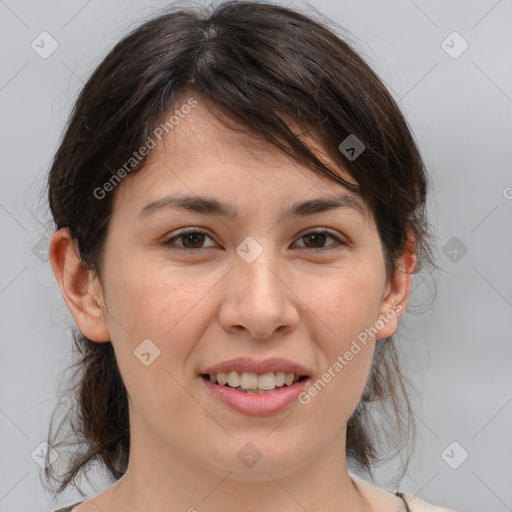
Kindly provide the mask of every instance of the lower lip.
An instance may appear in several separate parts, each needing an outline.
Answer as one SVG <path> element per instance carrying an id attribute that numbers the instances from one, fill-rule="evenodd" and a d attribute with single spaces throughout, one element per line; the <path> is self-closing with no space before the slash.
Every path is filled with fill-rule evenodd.
<path id="1" fill-rule="evenodd" d="M 298 399 L 298 397 L 307 385 L 309 378 L 297 382 L 291 386 L 266 394 L 254 394 L 242 392 L 227 386 L 221 386 L 213 383 L 208 379 L 199 377 L 206 387 L 218 400 L 236 411 L 252 416 L 260 416 L 272 414 L 282 410 Z"/>

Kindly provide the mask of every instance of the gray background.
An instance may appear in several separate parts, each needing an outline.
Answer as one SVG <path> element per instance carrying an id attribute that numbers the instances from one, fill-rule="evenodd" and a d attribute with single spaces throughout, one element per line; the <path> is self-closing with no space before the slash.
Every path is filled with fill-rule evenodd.
<path id="1" fill-rule="evenodd" d="M 415 280 L 413 302 L 419 309 L 432 299 L 433 281 L 437 282 L 437 295 L 432 306 L 421 313 L 407 313 L 399 331 L 407 364 L 404 370 L 420 393 L 414 402 L 419 435 L 409 474 L 400 484 L 400 489 L 459 511 L 512 511 L 512 375 L 511 369 L 512 287 L 512 198 L 511 145 L 512 79 L 510 51 L 512 47 L 512 4 L 510 0 L 454 1 L 357 1 L 313 0 L 311 4 L 354 34 L 356 47 L 382 78 L 402 108 L 416 136 L 434 183 L 429 206 L 430 218 L 438 233 L 438 263 L 444 270 Z M 0 0 L 1 68 L 0 72 L 1 152 L 0 224 L 2 245 L 0 264 L 1 379 L 0 384 L 0 511 L 51 510 L 56 507 L 40 484 L 38 464 L 30 456 L 46 438 L 50 414 L 56 404 L 59 373 L 70 361 L 70 319 L 46 258 L 47 239 L 51 234 L 41 193 L 43 182 L 72 103 L 85 78 L 116 41 L 139 21 L 165 5 L 164 1 L 80 0 L 56 1 Z M 45 30 L 59 43 L 56 51 L 44 60 L 30 45 Z M 463 47 L 463 41 L 452 36 L 442 45 L 442 41 L 455 30 L 470 44 L 465 52 L 453 59 Z M 91 496 L 104 489 L 107 484 L 99 478 L 90 490 Z M 68 504 L 83 498 L 70 492 L 59 503 Z M 386 467 L 379 473 L 380 484 L 386 486 Z"/>

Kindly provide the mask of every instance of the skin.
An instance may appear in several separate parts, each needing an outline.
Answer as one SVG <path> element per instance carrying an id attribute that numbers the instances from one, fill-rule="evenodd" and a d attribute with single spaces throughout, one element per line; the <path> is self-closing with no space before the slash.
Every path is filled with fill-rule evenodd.
<path id="1" fill-rule="evenodd" d="M 406 309 L 410 291 L 410 276 L 415 264 L 415 254 L 406 252 L 393 279 L 386 280 L 383 252 L 376 224 L 365 204 L 366 218 L 351 209 L 337 209 L 285 220 L 282 213 L 297 201 L 349 193 L 346 189 L 309 171 L 268 143 L 228 129 L 198 104 L 153 151 L 144 169 L 124 180 L 116 189 L 102 265 L 102 280 L 82 267 L 67 229 L 58 230 L 51 241 L 50 261 L 66 303 L 83 335 L 99 343 L 111 340 L 129 397 L 131 441 L 129 468 L 123 478 L 97 496 L 77 506 L 73 512 L 186 511 L 193 508 L 208 512 L 279 510 L 283 512 L 310 511 L 340 512 L 405 510 L 399 497 L 348 475 L 345 451 L 346 424 L 360 398 L 369 373 L 375 337 L 306 405 L 295 403 L 278 413 L 257 418 L 228 409 L 209 394 L 198 376 L 200 369 L 236 357 L 283 357 L 304 365 L 315 382 L 348 349 L 356 336 L 392 309 L 402 309 L 378 331 L 376 338 L 387 338 L 395 332 L 400 314 Z M 239 220 L 181 210 L 162 209 L 140 220 L 138 214 L 151 201 L 177 193 L 207 195 L 232 204 L 239 212 Z M 162 245 L 184 227 L 207 233 L 202 243 L 180 238 L 173 240 L 176 247 L 204 247 L 200 253 L 181 253 Z M 263 253 L 250 265 L 236 253 L 236 247 L 249 235 L 261 245 Z M 146 367 L 133 353 L 143 339 L 149 339 L 160 349 L 160 356 Z M 257 464 L 248 469 L 239 460 L 236 453 L 249 441 L 263 454 Z M 329 237 L 313 240 L 303 237 L 304 230 L 316 231 L 328 227 L 346 246 Z"/>

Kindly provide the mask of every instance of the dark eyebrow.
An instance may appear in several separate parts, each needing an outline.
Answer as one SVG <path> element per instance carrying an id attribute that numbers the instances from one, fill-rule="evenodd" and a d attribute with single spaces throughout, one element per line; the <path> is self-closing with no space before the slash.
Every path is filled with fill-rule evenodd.
<path id="1" fill-rule="evenodd" d="M 238 213 L 236 209 L 233 205 L 227 203 L 223 203 L 214 198 L 203 196 L 166 196 L 162 198 L 151 202 L 143 207 L 138 216 L 139 219 L 145 218 L 154 213 L 163 209 L 171 209 L 186 210 L 201 214 L 219 215 L 234 220 L 238 218 Z M 347 194 L 339 196 L 317 198 L 295 203 L 288 211 L 284 213 L 284 218 L 301 217 L 338 208 L 346 208 L 354 211 L 366 219 L 366 213 L 363 206 L 357 196 L 353 194 Z"/>
<path id="2" fill-rule="evenodd" d="M 285 213 L 285 218 L 305 216 L 330 210 L 340 208 L 349 209 L 354 211 L 366 219 L 366 213 L 362 204 L 356 195 L 352 194 L 340 195 L 342 196 L 316 198 L 297 203 L 291 207 L 289 211 Z"/>

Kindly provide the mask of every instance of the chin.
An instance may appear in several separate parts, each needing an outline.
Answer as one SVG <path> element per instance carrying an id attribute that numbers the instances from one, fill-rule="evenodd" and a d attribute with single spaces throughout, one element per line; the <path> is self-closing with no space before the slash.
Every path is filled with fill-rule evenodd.
<path id="1" fill-rule="evenodd" d="M 274 478 L 283 478 L 299 470 L 302 465 L 296 458 L 299 453 L 303 453 L 304 447 L 300 449 L 284 446 L 282 441 L 276 433 L 272 434 L 273 440 L 268 439 L 270 430 L 251 437 L 252 441 L 248 440 L 247 435 L 240 439 L 236 436 L 230 438 L 224 454 L 214 453 L 208 463 L 212 471 L 224 477 L 229 474 L 230 479 L 241 482 L 266 482 Z"/>

